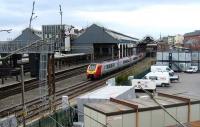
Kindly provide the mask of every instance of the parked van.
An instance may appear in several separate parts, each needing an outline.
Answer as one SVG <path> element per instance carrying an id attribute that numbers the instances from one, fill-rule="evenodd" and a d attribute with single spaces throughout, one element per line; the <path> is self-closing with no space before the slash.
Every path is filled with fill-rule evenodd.
<path id="1" fill-rule="evenodd" d="M 156 89 L 156 82 L 152 80 L 144 79 L 132 79 L 131 82 L 132 86 L 136 87 L 135 88 L 135 90 L 141 90 L 140 85 L 143 89 L 148 90 L 155 91 Z"/>
<path id="2" fill-rule="evenodd" d="M 185 71 L 189 73 L 194 73 L 198 71 L 198 66 L 191 66 Z"/>
<path id="3" fill-rule="evenodd" d="M 152 65 L 151 68 L 151 72 L 169 72 L 169 73 L 172 77 L 174 75 L 174 71 L 167 66 L 162 66 Z"/>
<path id="4" fill-rule="evenodd" d="M 170 85 L 170 77 L 169 72 L 150 72 L 144 76 L 144 79 L 147 79 L 152 80 L 156 82 L 156 86 L 160 86 L 164 87 L 165 86 Z"/>

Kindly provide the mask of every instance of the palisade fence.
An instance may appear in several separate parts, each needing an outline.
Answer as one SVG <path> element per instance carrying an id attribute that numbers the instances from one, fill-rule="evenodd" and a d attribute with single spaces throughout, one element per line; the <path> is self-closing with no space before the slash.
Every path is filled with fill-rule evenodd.
<path id="1" fill-rule="evenodd" d="M 164 52 L 161 51 L 157 52 L 156 64 L 159 65 L 165 65 L 171 67 L 173 70 L 178 71 L 183 71 L 187 70 L 190 66 L 198 66 L 199 71 L 200 69 L 200 51 L 193 51 L 187 52 L 175 51 L 171 52 L 163 51 Z"/>
<path id="2" fill-rule="evenodd" d="M 47 115 L 47 116 L 42 118 L 27 125 L 27 127 L 71 127 L 73 126 L 73 122 L 75 114 L 74 110 L 71 108 L 69 108 L 65 110 L 61 109 L 57 111 L 53 114 L 51 115 Z"/>

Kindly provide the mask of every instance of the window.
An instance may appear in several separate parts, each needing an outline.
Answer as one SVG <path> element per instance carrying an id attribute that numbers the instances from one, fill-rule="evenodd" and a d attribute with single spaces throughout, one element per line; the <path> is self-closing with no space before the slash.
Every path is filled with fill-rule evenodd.
<path id="1" fill-rule="evenodd" d="M 89 69 L 89 71 L 94 71 L 96 68 L 96 64 L 90 64 Z"/>
<path id="2" fill-rule="evenodd" d="M 109 64 L 105 66 L 105 69 L 109 69 L 114 67 L 116 65 L 113 63 L 111 64 Z"/>
<path id="3" fill-rule="evenodd" d="M 134 57 L 133 60 L 139 59 L 138 58 L 138 57 Z"/>
<path id="4" fill-rule="evenodd" d="M 129 62 L 129 60 L 124 60 L 123 63 L 124 64 Z"/>
<path id="5" fill-rule="evenodd" d="M 149 79 L 154 80 L 158 80 L 157 76 L 149 76 Z"/>

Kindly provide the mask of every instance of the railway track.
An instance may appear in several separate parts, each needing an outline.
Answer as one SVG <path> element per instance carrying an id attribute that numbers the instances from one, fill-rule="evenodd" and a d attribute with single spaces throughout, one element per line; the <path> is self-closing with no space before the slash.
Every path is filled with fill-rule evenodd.
<path id="1" fill-rule="evenodd" d="M 66 79 L 71 78 L 71 77 L 79 75 L 80 73 L 84 73 L 86 70 L 87 65 L 83 66 L 80 67 L 76 68 L 75 68 L 68 70 L 66 70 L 55 73 L 55 78 L 56 82 Z M 3 88 L 0 89 L 0 100 L 5 98 L 16 94 L 21 93 L 21 84 L 20 82 L 15 85 L 10 86 Z M 25 84 L 25 92 L 39 87 L 39 81 L 36 79 L 31 79 L 33 80 L 26 81 Z"/>
<path id="2" fill-rule="evenodd" d="M 55 98 L 55 106 L 60 106 L 61 104 L 62 95 L 66 95 L 70 97 L 69 98 L 70 100 L 78 96 L 94 89 L 102 86 L 106 84 L 105 83 L 108 79 L 116 76 L 120 74 L 121 73 L 125 73 L 129 71 L 130 67 L 127 68 L 121 71 L 103 78 L 101 80 L 93 81 L 84 81 L 73 85 L 58 91 L 56 91 Z M 26 103 L 26 109 L 27 113 L 26 118 L 27 120 L 31 120 L 40 116 L 45 113 L 49 111 L 49 108 L 48 103 L 44 103 L 41 99 L 42 98 L 36 98 L 27 102 Z M 4 117 L 10 114 L 15 114 L 19 121 L 20 122 L 22 122 L 22 104 L 0 110 L 0 117 Z"/>

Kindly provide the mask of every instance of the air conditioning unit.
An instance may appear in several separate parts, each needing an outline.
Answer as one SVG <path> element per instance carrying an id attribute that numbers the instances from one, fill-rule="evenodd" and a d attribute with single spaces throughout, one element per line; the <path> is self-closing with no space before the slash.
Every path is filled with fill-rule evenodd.
<path id="1" fill-rule="evenodd" d="M 73 122 L 73 127 L 84 127 L 84 123 L 82 122 Z"/>

